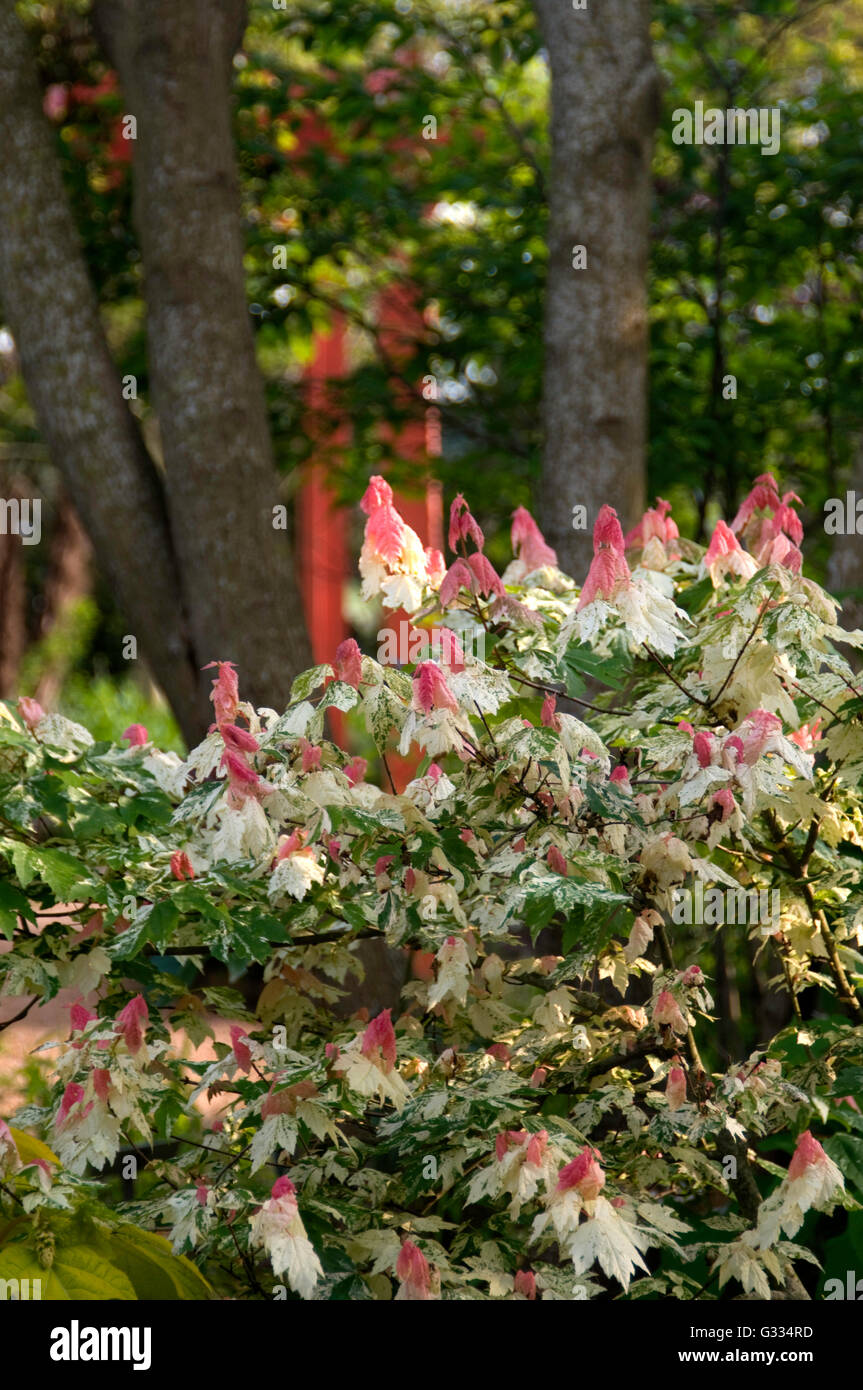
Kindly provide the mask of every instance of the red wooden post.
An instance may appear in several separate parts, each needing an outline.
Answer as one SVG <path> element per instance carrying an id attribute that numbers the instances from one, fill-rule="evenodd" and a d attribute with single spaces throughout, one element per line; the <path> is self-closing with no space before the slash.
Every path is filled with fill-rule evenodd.
<path id="1" fill-rule="evenodd" d="M 343 584 L 355 557 L 350 556 L 347 518 L 335 507 L 326 484 L 326 466 L 323 462 L 313 465 L 297 497 L 297 552 L 302 597 L 315 662 L 331 661 L 338 643 L 348 634 L 343 614 Z M 443 550 L 443 506 L 441 485 L 427 478 L 427 461 L 440 453 L 440 420 L 438 408 L 430 406 L 401 429 L 393 442 L 401 458 L 416 460 L 420 496 L 395 495 L 396 507 L 425 544 Z M 405 374 L 406 380 L 391 383 L 395 398 L 412 399 L 420 387 L 411 384 L 411 365 L 415 345 L 425 329 L 415 287 L 406 279 L 394 282 L 379 298 L 378 319 L 382 347 Z M 328 408 L 326 382 L 346 375 L 346 331 L 343 316 L 335 315 L 330 332 L 316 336 L 314 356 L 305 374 L 310 412 L 326 413 Z M 312 145 L 333 146 L 326 125 L 313 113 L 306 113 L 296 133 L 298 156 Z M 404 759 L 394 754 L 387 759 L 397 787 L 402 787 L 413 774 L 419 761 L 415 755 Z M 351 422 L 344 420 L 328 438 L 328 452 L 348 443 Z M 402 621 L 412 631 L 405 612 L 383 615 L 382 627 L 397 630 Z M 339 743 L 345 742 L 344 718 L 337 712 L 331 712 L 333 734 Z M 389 83 L 399 71 L 387 69 L 369 79 Z M 414 59 L 406 50 L 403 56 L 407 66 Z"/>

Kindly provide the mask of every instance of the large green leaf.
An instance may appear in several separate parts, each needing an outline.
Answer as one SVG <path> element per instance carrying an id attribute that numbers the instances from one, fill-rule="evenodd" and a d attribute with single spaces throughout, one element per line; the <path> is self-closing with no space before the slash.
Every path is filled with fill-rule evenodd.
<path id="1" fill-rule="evenodd" d="M 60 850 L 24 845 L 13 841 L 3 840 L 0 844 L 0 850 L 11 856 L 21 888 L 26 888 L 37 876 L 48 884 L 57 901 L 73 901 L 77 887 L 91 887 L 91 879 L 87 869 L 72 855 Z"/>
<path id="2" fill-rule="evenodd" d="M 321 664 L 309 669 L 297 676 L 293 683 L 291 690 L 290 703 L 292 704 L 305 699 L 323 684 L 325 680 L 334 675 L 333 667 L 328 664 Z"/>
<path id="3" fill-rule="evenodd" d="M 13 1138 L 20 1158 L 23 1164 L 31 1164 L 39 1160 L 60 1165 L 60 1161 L 55 1153 L 45 1144 L 40 1140 L 13 1126 L 9 1126 L 9 1131 Z"/>
<path id="4" fill-rule="evenodd" d="M 133 924 L 128 928 L 107 947 L 114 960 L 124 960 L 134 958 L 148 941 L 161 950 L 168 944 L 174 928 L 181 918 L 171 899 L 163 899 L 149 907 L 143 908 L 138 914 Z"/>
<path id="5" fill-rule="evenodd" d="M 632 664 L 630 659 L 622 654 L 611 655 L 594 652 L 590 646 L 571 641 L 564 655 L 564 664 L 570 679 L 566 685 L 571 694 L 574 689 L 581 690 L 583 683 L 582 676 L 601 681 L 605 685 L 616 690 L 622 689 Z"/>
<path id="6" fill-rule="evenodd" d="M 355 688 L 347 683 L 336 680 L 331 682 L 327 687 L 318 704 L 318 710 L 333 707 L 344 712 L 353 708 L 358 703 L 359 693 Z"/>
<path id="7" fill-rule="evenodd" d="M 8 1246 L 0 1252 L 0 1279 L 20 1279 L 41 1280 L 41 1298 L 45 1301 L 99 1301 L 108 1300 L 135 1301 L 137 1297 L 132 1283 L 122 1270 L 98 1254 L 89 1246 L 82 1244 L 58 1247 L 51 1269 L 45 1269 L 40 1263 L 36 1252 L 24 1242 Z"/>
<path id="8" fill-rule="evenodd" d="M 403 702 L 382 682 L 367 690 L 364 696 L 364 704 L 367 727 L 378 749 L 385 752 L 392 729 L 400 731 L 404 724 L 407 712 Z"/>
<path id="9" fill-rule="evenodd" d="M 18 925 L 18 916 L 24 916 L 32 919 L 32 912 L 27 897 L 12 883 L 4 879 L 0 884 L 0 930 L 10 941 Z"/>
<path id="10" fill-rule="evenodd" d="M 586 949 L 596 950 L 605 934 L 601 929 L 603 922 L 611 923 L 613 910 L 630 901 L 627 895 L 595 882 L 566 878 L 559 874 L 544 873 L 524 881 L 510 896 L 506 921 L 514 915 L 521 915 L 535 940 L 540 930 L 557 914 L 565 915 L 564 947 L 568 951 L 575 942 Z"/>
<path id="11" fill-rule="evenodd" d="M 111 1236 L 99 1242 L 100 1254 L 110 1253 L 110 1258 L 129 1280 L 139 1300 L 203 1300 L 212 1296 L 212 1288 L 199 1272 L 193 1263 L 184 1257 L 174 1255 L 169 1243 L 165 1238 L 132 1225 L 123 1225 L 112 1232 Z"/>
<path id="12" fill-rule="evenodd" d="M 863 1195 L 863 1140 L 858 1136 L 846 1133 L 830 1136 L 825 1142 L 825 1150 L 841 1170 L 847 1182 L 853 1184 Z"/>

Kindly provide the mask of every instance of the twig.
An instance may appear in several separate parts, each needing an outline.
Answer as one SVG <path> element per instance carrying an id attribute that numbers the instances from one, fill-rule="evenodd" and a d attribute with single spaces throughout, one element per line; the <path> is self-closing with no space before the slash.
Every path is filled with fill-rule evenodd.
<path id="1" fill-rule="evenodd" d="M 39 1000 L 39 996 L 35 995 L 27 1005 L 18 1013 L 0 1025 L 0 1033 L 4 1030 L 26 1016 L 29 1011 Z"/>
<path id="2" fill-rule="evenodd" d="M 718 702 L 732 679 L 737 667 L 760 625 L 761 621 L 769 603 L 774 599 L 779 588 L 777 583 L 771 593 L 764 600 L 756 617 L 755 623 L 736 656 L 722 685 L 717 693 L 707 703 L 712 707 Z"/>
<path id="3" fill-rule="evenodd" d="M 664 922 L 660 922 L 656 928 L 656 937 L 665 968 L 672 973 L 676 970 L 670 942 Z M 690 1060 L 694 1070 L 704 1073 L 704 1067 L 699 1054 L 692 1027 L 688 1025 L 687 1032 L 687 1049 L 690 1056 Z"/>
<path id="4" fill-rule="evenodd" d="M 251 1142 L 237 1154 L 225 1166 L 216 1176 L 213 1181 L 213 1187 L 217 1186 L 228 1171 L 236 1163 L 249 1151 L 252 1145 Z"/>
<path id="5" fill-rule="evenodd" d="M 765 813 L 765 817 L 778 844 L 778 849 L 795 880 L 799 882 L 813 924 L 817 924 L 826 948 L 831 972 L 837 987 L 837 996 L 855 1022 L 859 1022 L 863 1014 L 863 1007 L 850 983 L 841 962 L 831 928 L 824 912 L 816 904 L 810 881 L 801 866 L 801 862 L 781 832 L 775 813 L 768 809 Z"/>
<path id="6" fill-rule="evenodd" d="M 633 711 L 611 706 L 602 707 L 581 698 L 575 697 L 556 687 L 534 681 L 521 673 L 517 668 L 507 667 L 508 674 L 515 681 L 537 690 L 542 693 L 554 695 L 561 699 L 592 710 L 600 714 L 616 714 L 629 718 L 633 718 Z M 655 722 L 677 728 L 677 721 L 671 720 L 659 720 Z"/>
<path id="7" fill-rule="evenodd" d="M 652 660 L 656 662 L 667 677 L 676 687 L 690 699 L 705 708 L 709 707 L 710 701 L 703 699 L 695 694 L 684 686 L 651 648 L 646 643 L 642 643 L 645 649 Z"/>
<path id="8" fill-rule="evenodd" d="M 391 789 L 394 795 L 396 794 L 396 788 L 385 753 L 381 753 L 382 762 L 390 784 Z"/>

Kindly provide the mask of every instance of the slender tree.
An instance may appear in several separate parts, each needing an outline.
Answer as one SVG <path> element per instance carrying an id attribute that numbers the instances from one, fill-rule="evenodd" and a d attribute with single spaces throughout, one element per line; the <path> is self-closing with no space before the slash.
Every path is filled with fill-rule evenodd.
<path id="1" fill-rule="evenodd" d="M 207 678 L 199 670 L 209 659 L 233 659 L 243 670 L 253 701 L 283 706 L 293 677 L 310 659 L 291 552 L 285 532 L 272 527 L 278 487 L 243 283 L 242 238 L 231 126 L 230 70 L 246 16 L 242 0 L 101 4 L 96 13 L 110 56 L 120 70 L 134 140 L 135 212 L 145 269 L 149 361 L 163 457 L 154 464 L 122 396 L 61 178 L 28 43 L 11 0 L 0 0 L 0 266 L 4 307 L 18 345 L 24 379 L 52 457 L 61 470 L 130 624 L 188 739 L 197 737 L 208 721 Z"/>
<path id="2" fill-rule="evenodd" d="M 544 453 L 541 505 L 544 532 L 557 550 L 563 568 L 579 575 L 591 557 L 590 526 L 602 502 L 613 499 L 625 524 L 632 524 L 645 503 L 647 328 L 647 275 L 651 186 L 650 161 L 658 101 L 658 77 L 650 46 L 650 0 L 589 0 L 581 10 L 562 0 L 534 0 L 549 56 L 551 71 L 551 149 L 549 261 L 545 318 Z M 587 508 L 588 530 L 573 530 L 573 509 L 577 504 Z"/>

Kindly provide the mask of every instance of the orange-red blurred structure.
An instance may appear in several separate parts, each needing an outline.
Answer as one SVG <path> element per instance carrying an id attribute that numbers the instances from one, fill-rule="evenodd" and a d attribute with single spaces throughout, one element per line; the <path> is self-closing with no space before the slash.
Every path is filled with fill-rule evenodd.
<path id="1" fill-rule="evenodd" d="M 324 463 L 313 465 L 298 495 L 296 548 L 302 595 L 314 661 L 320 663 L 332 661 L 337 645 L 350 633 L 344 616 L 344 585 L 357 560 L 351 552 L 349 519 L 335 501 L 327 483 Z M 443 508 L 440 484 L 427 478 L 427 461 L 439 451 L 439 423 L 437 410 L 432 406 L 402 428 L 393 443 L 402 458 L 416 460 L 421 489 L 420 497 L 396 494 L 395 503 L 407 523 L 418 533 L 424 545 L 443 550 Z M 346 324 L 336 317 L 328 332 L 317 335 L 313 359 L 305 373 L 306 397 L 311 416 L 326 414 L 328 399 L 327 383 L 348 372 Z M 397 335 L 403 340 L 417 332 L 418 311 L 401 293 L 384 296 L 380 312 L 381 333 Z M 328 454 L 350 440 L 350 422 L 344 421 L 328 427 L 326 445 Z M 387 759 L 397 787 L 411 776 L 417 761 L 392 755 Z M 402 610 L 381 616 L 381 628 L 397 629 L 408 617 Z M 332 711 L 333 737 L 344 742 L 344 717 Z"/>
<path id="2" fill-rule="evenodd" d="M 344 584 L 356 561 L 351 551 L 348 519 L 335 503 L 327 484 L 325 464 L 313 465 L 297 499 L 297 556 L 305 614 L 315 663 L 331 661 L 338 643 L 349 635 L 343 611 Z M 440 419 L 437 407 L 430 404 L 396 434 L 391 443 L 402 459 L 416 460 L 418 487 L 412 496 L 396 494 L 395 504 L 407 523 L 416 531 L 424 545 L 443 550 L 443 505 L 440 484 L 428 478 L 428 460 L 440 453 Z M 393 282 L 379 297 L 376 317 L 379 346 L 402 376 L 391 384 L 395 398 L 414 394 L 420 400 L 420 384 L 410 387 L 412 348 L 424 331 L 423 313 L 408 275 Z M 313 358 L 304 375 L 310 416 L 320 419 L 333 413 L 328 403 L 327 383 L 345 375 L 350 369 L 347 324 L 342 316 L 335 315 L 328 331 L 315 337 Z M 331 138 L 325 124 L 313 113 L 306 113 L 294 131 L 296 156 L 321 143 L 331 149 Z M 325 426 L 327 454 L 350 442 L 350 421 L 344 420 L 333 427 L 330 420 Z M 387 758 L 397 787 L 413 774 L 417 759 Z M 402 611 L 382 616 L 381 627 L 396 629 L 408 616 Z M 333 711 L 332 733 L 342 743 L 344 732 L 344 718 Z M 397 69 L 382 70 L 388 82 L 399 76 Z"/>

